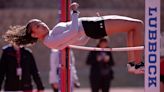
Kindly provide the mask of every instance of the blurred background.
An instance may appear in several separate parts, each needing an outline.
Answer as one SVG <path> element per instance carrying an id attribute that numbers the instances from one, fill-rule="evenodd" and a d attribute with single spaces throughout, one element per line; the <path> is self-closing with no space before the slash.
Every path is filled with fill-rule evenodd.
<path id="1" fill-rule="evenodd" d="M 57 0 L 0 0 L 0 36 L 12 25 L 25 25 L 27 21 L 33 18 L 36 18 L 42 20 L 47 24 L 49 25 L 50 29 L 52 29 L 58 19 L 57 18 L 57 7 L 58 3 Z M 140 19 L 144 21 L 144 0 L 72 0 L 78 2 L 80 5 L 79 9 L 80 13 L 80 17 L 85 16 L 96 16 L 97 11 L 98 12 L 102 15 L 110 14 L 127 16 Z M 114 57 L 115 64 L 114 69 L 114 79 L 112 82 L 112 88 L 143 88 L 144 86 L 144 76 L 142 75 L 136 75 L 128 74 L 126 69 L 127 59 L 127 52 L 112 52 Z M 49 59 L 50 49 L 44 46 L 39 42 L 33 47 L 30 47 L 33 51 L 41 76 L 43 82 L 46 89 L 50 89 L 51 88 L 48 81 L 49 75 Z M 89 51 L 73 50 L 75 54 L 76 62 L 76 66 L 78 71 L 78 75 L 80 80 L 81 86 L 81 88 L 89 88 L 89 67 L 85 65 L 86 57 Z M 120 33 L 109 38 L 109 46 L 112 47 L 121 47 L 126 46 L 126 34 Z M 161 24 L 161 30 L 164 30 L 163 26 L 164 22 L 164 21 L 162 21 L 164 18 L 164 6 L 161 6 Z M 96 46 L 96 45 L 98 41 L 93 39 L 92 39 L 88 42 L 87 46 Z M 0 48 L 2 48 L 6 43 L 2 40 L 4 39 L 0 38 Z M 164 3 L 164 0 L 161 0 L 161 5 Z M 0 49 L 0 53 L 2 52 Z"/>

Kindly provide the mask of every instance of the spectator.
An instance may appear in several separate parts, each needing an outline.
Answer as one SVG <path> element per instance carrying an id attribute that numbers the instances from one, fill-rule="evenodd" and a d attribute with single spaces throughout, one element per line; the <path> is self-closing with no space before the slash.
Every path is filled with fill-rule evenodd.
<path id="1" fill-rule="evenodd" d="M 90 77 L 89 76 L 91 88 L 92 92 L 99 92 L 99 90 L 102 90 L 102 92 L 109 92 L 111 81 L 113 78 L 113 72 L 112 67 L 114 64 L 113 58 L 111 52 L 97 51 L 91 51 L 89 54 L 89 55 L 87 59 L 86 63 L 91 66 Z M 97 46 L 97 47 L 104 48 L 108 48 L 108 44 L 107 40 L 103 38 L 102 40 L 101 38 Z"/>
<path id="2" fill-rule="evenodd" d="M 59 79 L 58 78 L 59 74 L 58 76 L 59 66 L 58 68 L 59 64 L 59 50 L 55 49 L 53 49 L 51 50 L 50 61 L 50 71 L 49 75 L 50 73 L 49 77 L 49 81 L 52 87 L 54 92 L 58 92 L 58 86 L 59 82 L 58 84 L 59 80 L 58 82 Z M 80 88 L 80 83 L 79 83 L 77 74 L 75 66 L 75 60 L 72 50 L 71 53 L 71 64 L 72 62 L 71 66 L 72 64 L 71 68 L 73 76 L 74 86 L 78 88 L 79 86 Z"/>
<path id="3" fill-rule="evenodd" d="M 2 56 L 0 60 L 0 90 L 1 90 L 2 85 L 4 79 L 4 90 L 7 91 L 19 91 L 28 92 L 32 92 L 33 88 L 32 85 L 32 81 L 31 77 L 32 75 L 33 79 L 37 86 L 38 92 L 43 92 L 44 88 L 40 78 L 38 70 L 32 53 L 30 49 L 23 47 L 17 47 L 19 46 L 9 44 L 9 45 L 4 46 L 3 49 Z"/>

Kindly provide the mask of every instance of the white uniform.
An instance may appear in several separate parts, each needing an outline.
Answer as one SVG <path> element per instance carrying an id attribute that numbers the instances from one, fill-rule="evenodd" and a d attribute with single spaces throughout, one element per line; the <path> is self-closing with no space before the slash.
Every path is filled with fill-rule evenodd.
<path id="1" fill-rule="evenodd" d="M 68 46 L 69 45 L 84 45 L 88 42 L 89 38 L 89 37 L 86 36 L 81 22 L 79 18 L 79 22 L 78 19 L 78 15 L 80 14 L 76 13 L 73 13 L 72 16 L 72 21 L 70 22 L 61 22 L 56 25 L 49 33 L 45 38 L 43 42 L 47 47 L 54 49 L 62 49 Z"/>
<path id="2" fill-rule="evenodd" d="M 51 84 L 60 82 L 59 81 L 59 75 L 57 75 L 57 70 L 59 67 L 59 50 L 53 49 L 51 50 L 50 59 L 50 66 L 49 79 L 49 83 Z M 75 66 L 75 60 L 73 52 L 71 50 L 70 54 L 71 52 L 71 59 L 70 57 L 71 61 L 71 72 L 73 81 L 79 80 L 78 79 L 77 72 Z"/>

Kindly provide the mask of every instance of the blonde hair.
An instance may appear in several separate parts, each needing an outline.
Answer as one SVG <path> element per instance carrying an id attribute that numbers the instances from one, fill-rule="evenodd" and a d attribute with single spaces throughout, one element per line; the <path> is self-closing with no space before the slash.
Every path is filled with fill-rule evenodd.
<path id="1" fill-rule="evenodd" d="M 21 46 L 22 45 L 26 45 L 33 44 L 37 42 L 37 38 L 32 37 L 31 34 L 32 32 L 28 30 L 27 31 L 27 26 L 23 26 L 18 25 L 14 26 L 10 26 L 6 33 L 3 35 L 4 40 L 12 44 L 15 44 Z"/>

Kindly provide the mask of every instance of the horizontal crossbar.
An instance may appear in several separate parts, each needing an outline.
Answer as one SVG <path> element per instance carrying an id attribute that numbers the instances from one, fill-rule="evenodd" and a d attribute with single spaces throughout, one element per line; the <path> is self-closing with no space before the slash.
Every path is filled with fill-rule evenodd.
<path id="1" fill-rule="evenodd" d="M 91 47 L 77 46 L 73 45 L 69 45 L 70 48 L 83 50 L 90 51 L 129 51 L 140 50 L 144 50 L 144 46 L 131 47 L 127 47 L 115 48 L 105 48 Z"/>

